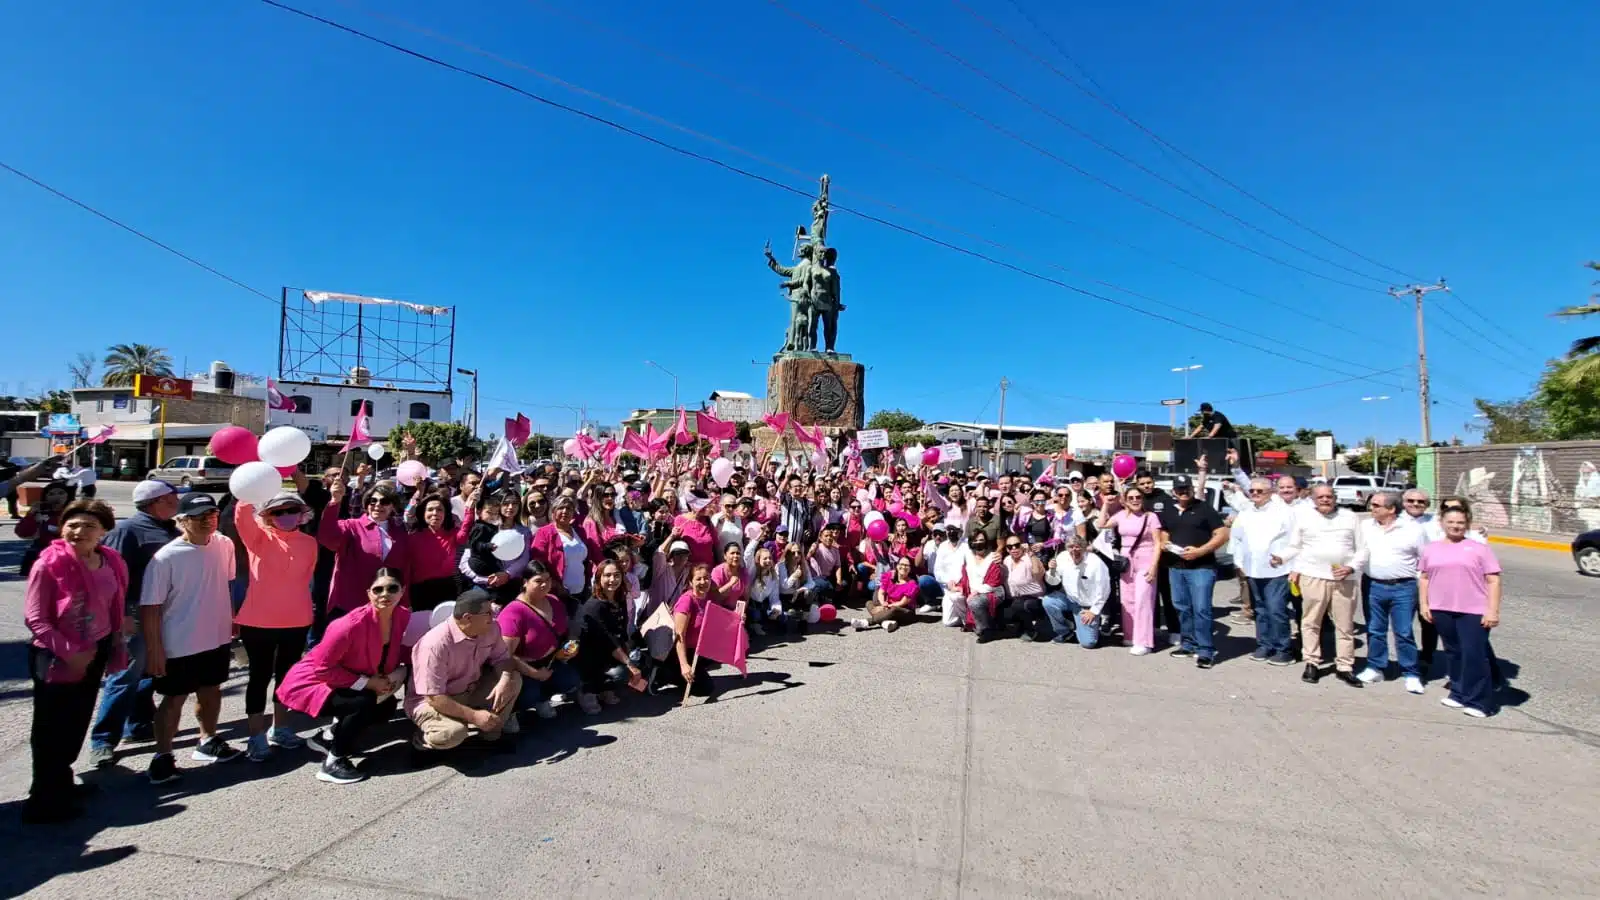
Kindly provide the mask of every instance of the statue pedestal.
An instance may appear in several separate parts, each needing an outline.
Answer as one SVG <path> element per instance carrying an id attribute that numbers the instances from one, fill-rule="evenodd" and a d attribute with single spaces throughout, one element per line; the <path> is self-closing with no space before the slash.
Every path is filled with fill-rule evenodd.
<path id="1" fill-rule="evenodd" d="M 862 428 L 864 419 L 864 366 L 853 361 L 849 355 L 814 352 L 784 352 L 776 355 L 768 373 L 767 386 L 768 407 L 771 411 L 790 414 L 794 421 L 809 427 L 818 425 L 841 430 Z"/>

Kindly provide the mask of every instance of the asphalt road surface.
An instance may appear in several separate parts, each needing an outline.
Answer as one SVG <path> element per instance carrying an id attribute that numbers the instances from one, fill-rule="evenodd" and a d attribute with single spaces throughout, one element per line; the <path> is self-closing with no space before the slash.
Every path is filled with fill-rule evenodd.
<path id="1" fill-rule="evenodd" d="M 16 816 L 28 782 L 29 690 L 23 676 L 22 582 L 8 575 L 0 587 L 0 897 L 321 898 L 595 896 L 834 897 L 1275 896 L 1371 893 L 1435 896 L 1600 896 L 1600 654 L 1596 589 L 1561 553 L 1496 547 L 1506 570 L 1507 597 L 1495 644 L 1513 676 L 1500 715 L 1477 721 L 1440 706 L 1437 681 L 1419 699 L 1393 681 L 1358 691 L 1331 679 L 1305 686 L 1297 670 L 1250 663 L 1251 628 L 1218 623 L 1223 661 L 1209 673 L 1167 656 L 1006 641 L 978 647 L 953 631 L 923 622 L 897 632 L 822 633 L 756 650 L 748 682 L 723 674 L 721 701 L 687 708 L 637 696 L 595 718 L 566 707 L 556 720 L 529 726 L 512 755 L 466 755 L 453 765 L 410 770 L 399 723 L 380 735 L 390 746 L 367 759 L 376 777 L 349 788 L 317 783 L 310 751 L 204 769 L 188 758 L 193 719 L 178 740 L 183 782 L 156 788 L 143 778 L 150 745 L 132 745 L 114 768 L 85 777 L 102 788 L 80 823 L 24 830 Z M 243 746 L 242 678 L 229 682 L 223 732 Z M 0 522 L 0 567 L 12 574 L 20 546 Z"/>

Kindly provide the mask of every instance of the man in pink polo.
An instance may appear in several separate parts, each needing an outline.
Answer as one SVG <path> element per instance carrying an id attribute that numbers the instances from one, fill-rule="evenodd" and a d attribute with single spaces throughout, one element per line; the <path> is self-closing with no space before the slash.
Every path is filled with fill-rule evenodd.
<path id="1" fill-rule="evenodd" d="M 432 628 L 412 649 L 412 668 L 406 693 L 405 712 L 420 729 L 412 744 L 418 751 L 447 750 L 460 746 L 474 727 L 484 741 L 497 741 L 503 733 L 520 731 L 512 708 L 523 683 L 496 623 L 490 593 L 476 588 L 461 594 L 455 601 L 453 617 Z"/>

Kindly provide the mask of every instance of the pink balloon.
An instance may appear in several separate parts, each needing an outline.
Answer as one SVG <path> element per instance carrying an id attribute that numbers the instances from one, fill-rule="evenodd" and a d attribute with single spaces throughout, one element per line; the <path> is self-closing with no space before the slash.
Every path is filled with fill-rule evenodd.
<path id="1" fill-rule="evenodd" d="M 210 444 L 212 454 L 224 462 L 235 466 L 258 460 L 257 436 L 247 429 L 239 426 L 228 426 L 218 431 L 212 438 Z"/>
<path id="2" fill-rule="evenodd" d="M 1112 469 L 1114 476 L 1120 479 L 1126 479 L 1135 473 L 1137 466 L 1137 461 L 1132 456 L 1125 454 L 1118 454 L 1113 458 Z"/>
<path id="3" fill-rule="evenodd" d="M 276 467 L 280 475 L 288 479 L 298 472 L 298 465 L 292 465 L 290 466 L 282 466 Z"/>
<path id="4" fill-rule="evenodd" d="M 822 604 L 818 609 L 819 617 L 819 621 L 824 622 L 829 622 L 834 621 L 837 617 L 837 608 L 832 604 Z"/>
<path id="5" fill-rule="evenodd" d="M 909 528 L 914 530 L 920 528 L 922 523 L 920 519 L 917 515 L 910 513 L 903 513 L 901 517 L 907 524 Z"/>
<path id="6" fill-rule="evenodd" d="M 939 464 L 941 459 L 941 453 L 939 449 L 935 447 L 926 449 L 923 453 L 922 458 L 923 465 L 928 466 L 935 466 Z"/>
<path id="7" fill-rule="evenodd" d="M 881 518 L 872 521 L 866 525 L 866 530 L 869 537 L 875 541 L 881 541 L 886 540 L 889 535 L 889 528 L 886 522 Z"/>
<path id="8" fill-rule="evenodd" d="M 904 510 L 903 504 L 899 502 L 894 502 L 888 505 L 887 511 L 890 515 L 899 516 Z"/>
<path id="9" fill-rule="evenodd" d="M 398 467 L 396 477 L 401 484 L 409 487 L 413 487 L 421 483 L 427 476 L 427 465 L 417 460 L 407 460 Z"/>

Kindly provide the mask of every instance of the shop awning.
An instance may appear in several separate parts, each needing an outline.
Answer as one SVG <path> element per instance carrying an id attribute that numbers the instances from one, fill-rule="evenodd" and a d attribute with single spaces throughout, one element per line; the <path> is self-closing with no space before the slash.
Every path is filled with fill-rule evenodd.
<path id="1" fill-rule="evenodd" d="M 205 424 L 179 424 L 169 423 L 165 428 L 166 440 L 189 440 L 208 439 L 224 428 L 229 427 L 229 423 Z M 161 432 L 161 426 L 157 424 L 141 424 L 123 425 L 119 424 L 108 443 L 147 443 L 157 440 Z"/>

